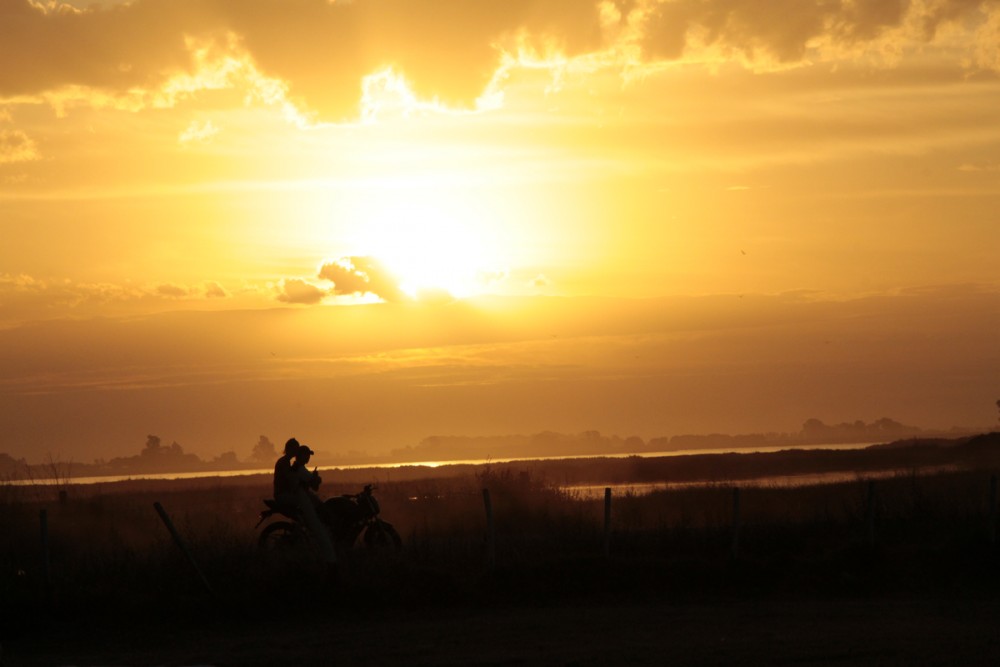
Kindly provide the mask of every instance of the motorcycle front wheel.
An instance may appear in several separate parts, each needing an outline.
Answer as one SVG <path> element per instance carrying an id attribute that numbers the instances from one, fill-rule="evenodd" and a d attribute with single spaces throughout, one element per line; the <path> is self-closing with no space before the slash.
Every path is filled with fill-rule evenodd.
<path id="1" fill-rule="evenodd" d="M 367 548 L 384 551 L 400 551 L 402 548 L 402 539 L 394 527 L 388 523 L 379 521 L 369 526 L 366 531 L 364 537 L 364 542 Z"/>
<path id="2" fill-rule="evenodd" d="M 267 525 L 261 532 L 258 541 L 258 546 L 261 550 L 272 551 L 299 546 L 307 541 L 304 530 L 297 524 L 289 521 L 277 521 Z"/>

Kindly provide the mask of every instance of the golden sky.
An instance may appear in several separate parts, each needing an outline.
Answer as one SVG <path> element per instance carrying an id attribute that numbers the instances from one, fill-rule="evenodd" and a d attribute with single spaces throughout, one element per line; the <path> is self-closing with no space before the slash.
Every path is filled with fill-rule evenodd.
<path id="1" fill-rule="evenodd" d="M 991 424 L 1000 384 L 1000 1 L 958 0 L 155 0 L 70 3 L 0 0 L 0 450 L 34 460 L 46 454 L 79 461 L 137 452 L 150 432 L 202 455 L 247 453 L 262 433 L 279 442 L 293 434 L 322 452 L 393 450 L 429 435 L 599 431 L 648 437 L 694 432 L 795 431 L 808 416 L 832 422 L 888 417 L 927 427 Z"/>

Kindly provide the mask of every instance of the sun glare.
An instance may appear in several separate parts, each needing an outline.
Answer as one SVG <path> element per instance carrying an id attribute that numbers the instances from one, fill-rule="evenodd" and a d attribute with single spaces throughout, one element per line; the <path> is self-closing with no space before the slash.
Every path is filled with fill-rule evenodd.
<path id="1" fill-rule="evenodd" d="M 469 203 L 458 200 L 437 201 L 426 195 L 412 197 L 395 197 L 369 212 L 370 218 L 357 242 L 363 253 L 375 257 L 400 280 L 400 288 L 411 297 L 418 298 L 428 292 L 445 291 L 453 297 L 464 298 L 484 293 L 491 285 L 486 276 L 496 275 L 502 267 L 498 249 L 492 238 L 490 221 L 482 219 Z"/>

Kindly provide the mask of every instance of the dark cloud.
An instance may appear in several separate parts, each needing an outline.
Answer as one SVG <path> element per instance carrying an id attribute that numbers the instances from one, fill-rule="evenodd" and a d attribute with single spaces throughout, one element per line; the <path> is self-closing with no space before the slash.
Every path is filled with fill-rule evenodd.
<path id="1" fill-rule="evenodd" d="M 360 256 L 350 256 L 323 264 L 320 268 L 318 276 L 335 284 L 331 292 L 338 295 L 372 294 L 386 301 L 393 302 L 405 300 L 406 296 L 399 287 L 399 280 L 379 262 L 372 257 Z"/>
<path id="2" fill-rule="evenodd" d="M 285 303 L 305 305 L 313 305 L 319 303 L 327 294 L 324 290 L 301 279 L 286 279 L 281 282 L 278 295 L 277 300 Z"/>
<path id="3" fill-rule="evenodd" d="M 741 53 L 751 58 L 765 56 L 787 63 L 801 59 L 812 40 L 822 38 L 835 45 L 849 46 L 879 37 L 888 29 L 902 26 L 911 20 L 920 27 L 923 39 L 932 39 L 942 24 L 966 17 L 987 6 L 998 4 L 992 0 L 943 0 L 928 5 L 899 0 L 651 0 L 645 4 L 649 10 L 642 24 L 644 54 L 651 59 L 675 59 L 681 57 L 693 42 L 697 41 Z"/>

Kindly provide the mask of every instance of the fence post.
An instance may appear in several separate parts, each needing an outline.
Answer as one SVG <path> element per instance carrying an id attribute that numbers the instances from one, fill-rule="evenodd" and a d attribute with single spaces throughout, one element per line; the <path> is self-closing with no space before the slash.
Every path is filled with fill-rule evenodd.
<path id="1" fill-rule="evenodd" d="M 181 550 L 193 567 L 207 592 L 214 597 L 215 593 L 195 559 L 192 553 L 176 529 L 172 521 L 160 503 L 158 501 L 153 503 L 153 506 L 171 535 L 175 543 Z"/>
<path id="2" fill-rule="evenodd" d="M 50 546 L 47 509 L 42 508 L 39 513 L 40 533 L 44 587 L 45 606 L 51 605 L 52 601 L 53 592 L 51 572 Z"/>
<path id="3" fill-rule="evenodd" d="M 494 570 L 496 565 L 495 540 L 495 528 L 493 511 L 489 488 L 484 488 L 482 492 L 486 516 L 486 524 L 487 532 L 486 536 L 487 560 L 487 566 L 490 571 Z"/>
<path id="4" fill-rule="evenodd" d="M 870 480 L 867 487 L 866 510 L 866 542 L 869 547 L 874 547 L 876 543 L 875 519 L 876 495 L 875 482 Z"/>
<path id="5" fill-rule="evenodd" d="M 606 487 L 604 491 L 604 558 L 610 558 L 611 524 L 611 487 Z"/>
<path id="6" fill-rule="evenodd" d="M 997 505 L 998 483 L 997 475 L 991 475 L 990 483 L 989 506 L 988 515 L 989 519 L 988 532 L 988 537 L 990 545 L 995 545 L 997 541 Z"/>
<path id="7" fill-rule="evenodd" d="M 738 559 L 739 555 L 739 541 L 741 524 L 740 501 L 740 491 L 739 487 L 734 487 L 732 495 L 732 536 L 731 553 L 733 560 Z"/>

